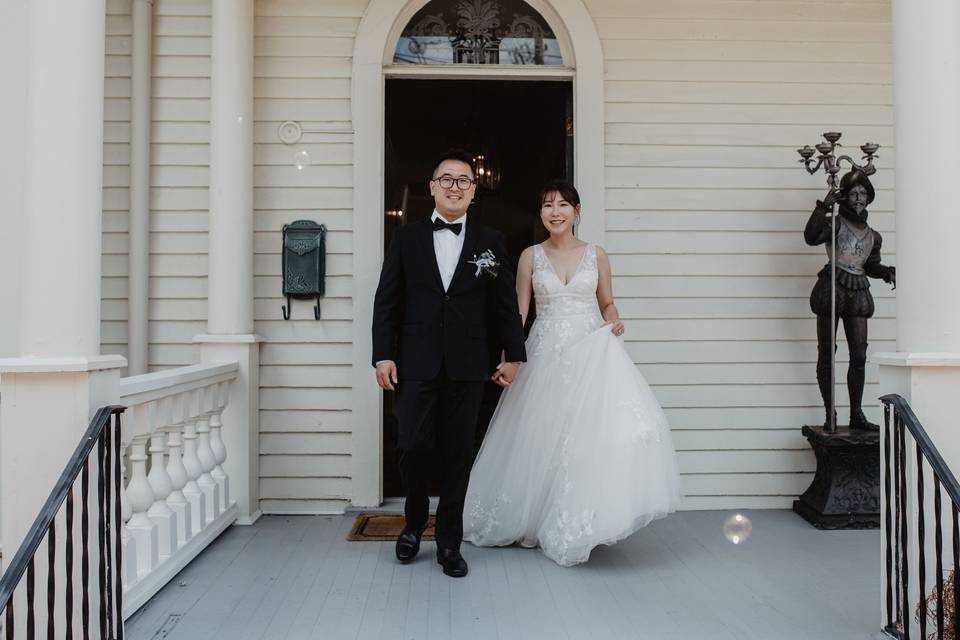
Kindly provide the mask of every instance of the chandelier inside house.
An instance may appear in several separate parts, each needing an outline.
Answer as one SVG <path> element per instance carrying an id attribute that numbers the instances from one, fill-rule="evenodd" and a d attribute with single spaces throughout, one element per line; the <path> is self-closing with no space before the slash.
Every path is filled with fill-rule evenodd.
<path id="1" fill-rule="evenodd" d="M 495 158 L 484 153 L 478 153 L 473 159 L 477 186 L 483 188 L 490 190 L 495 190 L 499 187 L 501 178 L 499 163 L 495 161 Z"/>

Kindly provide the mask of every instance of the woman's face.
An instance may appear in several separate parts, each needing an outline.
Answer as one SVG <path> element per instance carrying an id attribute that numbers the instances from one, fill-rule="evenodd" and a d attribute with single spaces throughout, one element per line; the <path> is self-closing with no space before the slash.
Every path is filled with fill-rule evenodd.
<path id="1" fill-rule="evenodd" d="M 572 234 L 575 221 L 580 210 L 580 206 L 575 206 L 563 198 L 559 192 L 551 192 L 546 195 L 541 205 L 540 213 L 542 222 L 551 235 L 561 235 Z"/>
<path id="2" fill-rule="evenodd" d="M 859 216 L 866 208 L 868 199 L 868 194 L 867 189 L 863 186 L 858 184 L 852 187 L 847 194 L 847 206 Z"/>

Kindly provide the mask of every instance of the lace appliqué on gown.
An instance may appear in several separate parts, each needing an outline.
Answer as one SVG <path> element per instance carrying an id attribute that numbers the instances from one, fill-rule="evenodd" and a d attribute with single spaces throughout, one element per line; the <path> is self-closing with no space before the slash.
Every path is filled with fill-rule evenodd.
<path id="1" fill-rule="evenodd" d="M 656 428 L 655 418 L 648 410 L 649 403 L 646 403 L 640 400 L 630 400 L 617 403 L 617 407 L 625 409 L 633 414 L 636 419 L 635 423 L 636 429 L 632 434 L 633 438 L 637 439 L 646 445 L 652 442 L 661 442 L 660 430 Z"/>
<path id="2" fill-rule="evenodd" d="M 479 525 L 476 531 L 478 536 L 482 537 L 490 534 L 493 529 L 502 524 L 497 518 L 497 514 L 502 506 L 510 503 L 510 498 L 505 494 L 500 494 L 493 502 L 491 506 L 487 507 L 486 502 L 477 497 L 472 500 L 469 507 L 466 511 L 467 515 L 475 522 Z"/>

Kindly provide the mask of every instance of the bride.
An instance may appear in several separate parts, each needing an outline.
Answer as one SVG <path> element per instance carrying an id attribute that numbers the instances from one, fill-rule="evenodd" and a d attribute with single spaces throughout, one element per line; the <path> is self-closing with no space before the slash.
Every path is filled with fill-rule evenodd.
<path id="1" fill-rule="evenodd" d="M 581 210 L 578 192 L 571 184 L 557 180 L 547 185 L 541 195 L 541 220 L 550 233 L 549 239 L 522 252 L 517 273 L 517 295 L 525 322 L 532 294 L 536 303 L 536 318 L 526 343 L 528 360 L 502 395 L 470 476 L 464 514 L 464 538 L 479 546 L 539 546 L 543 553 L 563 567 L 585 562 L 596 545 L 616 543 L 652 521 L 674 511 L 679 501 L 679 477 L 669 426 L 661 407 L 621 343 L 624 326 L 613 302 L 609 260 L 602 248 L 575 239 L 572 228 Z"/>

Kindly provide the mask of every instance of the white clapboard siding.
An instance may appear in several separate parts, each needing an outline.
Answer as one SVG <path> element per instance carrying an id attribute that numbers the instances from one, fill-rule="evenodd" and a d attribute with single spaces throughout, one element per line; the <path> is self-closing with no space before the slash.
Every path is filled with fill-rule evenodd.
<path id="1" fill-rule="evenodd" d="M 663 405 L 672 426 L 681 469 L 685 509 L 787 507 L 809 484 L 816 464 L 798 427 L 823 418 L 815 377 L 816 331 L 807 299 L 826 252 L 803 244 L 802 229 L 816 199 L 826 190 L 822 176 L 810 177 L 798 168 L 796 147 L 816 143 L 821 132 L 838 128 L 852 145 L 872 140 L 883 145 L 871 221 L 884 234 L 886 262 L 894 263 L 892 116 L 889 3 L 883 0 L 800 4 L 783 0 L 587 0 L 605 50 L 607 250 L 610 254 L 619 309 L 627 327 L 627 347 Z M 879 282 L 873 289 L 878 309 L 870 327 L 870 351 L 893 348 L 896 303 L 890 289 Z M 877 368 L 868 366 L 866 396 L 870 416 L 877 420 Z M 848 355 L 840 342 L 839 379 L 843 380 Z M 846 419 L 846 393 L 837 394 L 842 419 Z"/>
<path id="2" fill-rule="evenodd" d="M 199 360 L 199 349 L 191 339 L 206 330 L 207 304 L 207 281 L 210 78 L 210 0 L 157 0 L 154 5 L 152 74 L 153 78 L 151 148 L 149 327 L 149 360 L 151 371 L 192 364 Z"/>
<path id="3" fill-rule="evenodd" d="M 127 355 L 126 327 L 127 311 L 127 266 L 129 203 L 130 113 L 132 25 L 129 2 L 110 0 L 106 5 L 105 75 L 103 167 L 102 255 L 104 267 L 101 278 L 101 353 Z"/>
<path id="4" fill-rule="evenodd" d="M 355 33 L 366 4 L 363 0 L 320 2 L 309 0 L 257 0 L 255 7 L 255 203 L 255 330 L 266 340 L 261 349 L 260 410 L 261 435 L 260 486 L 262 511 L 277 513 L 341 511 L 349 502 L 351 491 L 351 353 L 353 308 L 352 205 L 353 144 L 350 104 L 351 63 Z M 299 218 L 324 224 L 328 228 L 326 295 L 321 304 L 322 320 L 314 321 L 312 300 L 293 300 L 291 321 L 282 320 L 281 227 Z M 299 121 L 306 132 L 296 145 L 284 145 L 277 136 L 278 125 L 285 120 Z M 295 168 L 295 153 L 306 150 L 312 162 L 301 170 Z"/>

